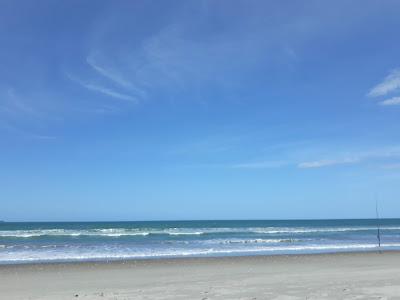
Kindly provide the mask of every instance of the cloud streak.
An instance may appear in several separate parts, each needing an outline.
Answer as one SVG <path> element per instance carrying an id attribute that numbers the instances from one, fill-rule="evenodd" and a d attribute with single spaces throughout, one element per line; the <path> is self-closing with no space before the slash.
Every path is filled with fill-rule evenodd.
<path id="1" fill-rule="evenodd" d="M 243 169 L 264 169 L 277 168 L 285 166 L 289 164 L 288 162 L 284 161 L 259 161 L 261 162 L 246 163 L 236 164 L 231 166 L 232 168 Z"/>
<path id="2" fill-rule="evenodd" d="M 123 94 L 115 91 L 111 89 L 100 86 L 89 84 L 82 83 L 82 87 L 83 86 L 88 89 L 96 92 L 101 93 L 108 96 L 119 99 L 129 101 L 136 103 L 138 102 L 137 99 L 129 95 Z"/>
<path id="3" fill-rule="evenodd" d="M 370 151 L 356 153 L 352 155 L 345 156 L 341 158 L 335 159 L 326 159 L 310 161 L 302 162 L 298 164 L 298 168 L 306 169 L 309 168 L 318 168 L 335 166 L 340 165 L 347 165 L 360 163 L 369 160 L 377 160 L 396 158 L 400 157 L 400 147 L 395 146 L 393 147 L 387 147 Z"/>
<path id="4" fill-rule="evenodd" d="M 394 97 L 380 102 L 380 105 L 387 106 L 391 106 L 400 105 L 400 96 L 396 97 Z"/>
<path id="5" fill-rule="evenodd" d="M 67 75 L 69 79 L 79 84 L 83 87 L 91 91 L 93 91 L 107 96 L 121 100 L 137 103 L 138 99 L 130 95 L 118 92 L 112 89 L 97 85 L 91 83 L 87 83 L 80 80 L 70 75 Z"/>
<path id="6" fill-rule="evenodd" d="M 199 35 L 196 27 L 204 27 L 201 19 L 189 20 L 185 18 L 176 17 L 173 22 L 153 31 L 148 35 L 132 42 L 114 44 L 110 43 L 116 34 L 120 34 L 120 27 L 112 27 L 105 30 L 100 29 L 93 33 L 94 38 L 91 46 L 92 50 L 86 60 L 87 64 L 99 74 L 126 89 L 130 89 L 133 93 L 149 99 L 172 98 L 187 93 L 191 94 L 190 99 L 197 101 L 204 101 L 204 95 L 208 89 L 212 88 L 225 93 L 227 89 L 239 89 L 242 84 L 241 79 L 249 72 L 257 68 L 260 64 L 268 62 L 272 64 L 272 52 L 276 56 L 287 58 L 287 54 L 281 54 L 281 47 L 265 41 L 265 32 L 246 20 L 240 20 L 248 31 L 239 30 L 234 26 L 216 31 L 207 29 L 207 34 Z M 271 32 L 271 39 L 277 39 Z M 270 56 L 265 55 L 266 51 L 271 52 Z M 126 35 L 131 32 L 127 29 Z M 234 95 L 233 91 L 228 93 Z"/>
<path id="7" fill-rule="evenodd" d="M 400 90 L 400 69 L 395 69 L 380 83 L 371 89 L 369 93 L 368 94 L 369 97 L 375 97 L 384 96 L 395 91 Z"/>
<path id="8" fill-rule="evenodd" d="M 319 168 L 332 166 L 350 164 L 354 164 L 360 162 L 360 158 L 343 158 L 345 159 L 327 160 L 321 160 L 305 162 L 298 164 L 298 167 L 303 169 L 310 168 Z"/>
<path id="9" fill-rule="evenodd" d="M 86 61 L 87 63 L 91 68 L 102 76 L 110 80 L 114 83 L 123 87 L 131 90 L 137 94 L 141 97 L 144 97 L 146 93 L 145 92 L 144 90 L 137 87 L 129 81 L 127 80 L 115 70 L 108 67 L 106 67 L 100 64 L 95 60 L 93 55 L 91 55 L 87 57 Z"/>
<path id="10" fill-rule="evenodd" d="M 90 67 L 103 76 L 124 87 L 129 87 L 131 84 L 120 76 L 116 74 L 112 71 L 101 66 L 94 60 L 93 56 L 88 56 L 86 60 L 86 61 Z"/>

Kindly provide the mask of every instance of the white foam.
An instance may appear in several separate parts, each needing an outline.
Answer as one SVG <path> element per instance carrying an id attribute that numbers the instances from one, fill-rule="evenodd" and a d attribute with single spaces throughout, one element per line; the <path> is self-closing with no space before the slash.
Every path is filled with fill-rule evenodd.
<path id="1" fill-rule="evenodd" d="M 332 251 L 336 252 L 345 251 L 370 250 L 378 249 L 376 244 L 329 244 L 325 245 L 309 245 L 277 246 L 260 246 L 248 248 L 210 248 L 184 249 L 142 250 L 114 248 L 109 248 L 105 247 L 101 248 L 97 247 L 93 248 L 73 248 L 63 251 L 49 249 L 38 251 L 28 251 L 30 250 L 0 252 L 0 263 L 46 262 L 57 261 L 80 261 L 103 260 L 117 260 L 132 259 L 151 258 L 174 257 L 199 256 L 205 256 L 245 254 L 292 253 L 315 252 L 327 252 Z M 400 248 L 400 243 L 387 243 L 382 245 L 381 249 Z"/>
<path id="2" fill-rule="evenodd" d="M 131 236 L 166 235 L 177 236 L 182 235 L 193 235 L 218 234 L 230 233 L 235 234 L 243 233 L 244 234 L 262 234 L 266 235 L 287 234 L 329 233 L 357 231 L 375 231 L 377 227 L 367 226 L 364 227 L 358 226 L 352 227 L 253 227 L 221 228 L 217 227 L 207 228 L 169 228 L 165 229 L 147 228 L 142 229 L 136 228 L 131 229 L 127 228 L 112 228 L 106 229 L 102 228 L 96 229 L 46 229 L 24 230 L 0 230 L 0 237 L 11 238 L 28 238 L 46 236 L 61 236 L 68 237 L 91 236 L 116 237 Z M 400 227 L 390 226 L 383 226 L 380 230 L 400 230 Z"/>
<path id="3" fill-rule="evenodd" d="M 137 230 L 122 229 L 106 229 L 78 230 L 56 229 L 30 230 L 0 231 L 0 237 L 4 237 L 27 238 L 45 236 L 68 236 L 72 237 L 85 236 L 103 236 L 107 237 L 134 236 L 144 236 L 149 235 L 149 232 L 141 232 Z"/>
<path id="4" fill-rule="evenodd" d="M 204 241 L 205 244 L 274 244 L 285 243 L 304 242 L 308 240 L 306 239 L 263 239 L 259 238 L 253 239 L 246 239 L 232 238 L 229 238 L 225 239 L 213 239 Z"/>

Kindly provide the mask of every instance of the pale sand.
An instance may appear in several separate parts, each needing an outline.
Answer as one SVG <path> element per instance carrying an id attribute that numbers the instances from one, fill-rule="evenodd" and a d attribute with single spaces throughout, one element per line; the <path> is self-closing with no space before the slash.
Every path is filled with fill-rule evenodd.
<path id="1" fill-rule="evenodd" d="M 400 252 L 387 252 L 382 254 L 370 253 L 248 257 L 222 258 L 173 259 L 103 263 L 83 263 L 7 266 L 0 266 L 0 299 L 160 299 L 371 299 L 400 299 Z"/>

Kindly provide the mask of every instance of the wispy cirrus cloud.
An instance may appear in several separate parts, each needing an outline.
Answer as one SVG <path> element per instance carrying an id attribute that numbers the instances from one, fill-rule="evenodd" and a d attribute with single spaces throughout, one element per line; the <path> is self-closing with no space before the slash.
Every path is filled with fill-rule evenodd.
<path id="1" fill-rule="evenodd" d="M 229 34 L 221 36 L 217 39 L 211 39 L 206 42 L 195 38 L 188 30 L 185 22 L 182 21 L 162 28 L 134 44 L 128 43 L 121 45 L 106 46 L 109 38 L 109 32 L 95 34 L 102 37 L 93 45 L 94 49 L 87 59 L 89 66 L 99 74 L 123 88 L 131 91 L 139 97 L 151 97 L 155 94 L 176 95 L 186 91 L 201 93 L 203 85 L 218 83 L 218 86 L 223 86 L 232 80 L 233 74 L 240 74 L 232 72 L 227 73 L 230 69 L 234 68 L 236 61 L 232 58 L 237 56 L 240 52 L 249 51 L 242 46 L 249 44 L 243 41 L 244 36 L 238 36 L 233 40 Z M 120 53 L 119 58 L 115 57 L 114 52 Z"/>
<path id="2" fill-rule="evenodd" d="M 354 164 L 360 162 L 360 158 L 345 158 L 341 159 L 328 159 L 312 161 L 304 162 L 298 164 L 298 167 L 303 169 L 308 168 L 319 168 L 332 166 L 348 164 Z"/>
<path id="3" fill-rule="evenodd" d="M 387 95 L 391 93 L 395 93 L 400 91 L 400 69 L 396 69 L 391 71 L 387 77 L 383 81 L 372 88 L 366 96 L 373 97 L 382 97 Z M 400 105 L 400 96 L 394 96 L 394 97 L 378 101 L 378 104 L 382 106 L 393 106 Z"/>
<path id="4" fill-rule="evenodd" d="M 345 165 L 356 164 L 368 161 L 379 160 L 386 160 L 400 157 L 400 146 L 393 146 L 391 147 L 385 147 L 368 151 L 353 153 L 337 158 L 333 159 L 327 159 L 313 160 L 302 162 L 298 164 L 298 168 L 306 169 L 309 168 L 319 168 L 336 166 L 341 165 Z"/>
<path id="5" fill-rule="evenodd" d="M 379 162 L 380 166 L 384 162 L 384 168 L 389 169 L 394 169 L 400 167 L 400 165 L 396 162 L 400 156 L 400 146 L 392 146 L 390 147 L 384 147 L 367 151 L 350 153 L 342 156 L 336 154 L 336 158 L 327 158 L 298 162 L 298 159 L 288 160 L 273 160 L 245 163 L 241 163 L 229 165 L 230 168 L 247 169 L 262 169 L 279 168 L 291 166 L 296 166 L 300 169 L 312 169 L 359 164 L 367 162 Z M 395 160 L 395 163 L 391 163 L 392 160 Z"/>
<path id="6" fill-rule="evenodd" d="M 114 91 L 114 90 L 93 84 L 83 83 L 81 85 L 86 88 L 93 91 L 115 98 L 123 100 L 130 101 L 136 103 L 138 102 L 137 99 L 129 95 Z"/>
<path id="7" fill-rule="evenodd" d="M 87 58 L 87 62 L 93 70 L 122 87 L 128 89 L 135 89 L 138 94 L 142 92 L 147 99 L 178 99 L 177 95 L 191 93 L 190 98 L 184 97 L 195 101 L 203 101 L 208 90 L 214 89 L 223 94 L 228 93 L 231 99 L 236 95 L 235 90 L 241 88 L 243 84 L 242 79 L 261 65 L 271 66 L 276 63 L 276 56 L 285 61 L 285 68 L 297 59 L 295 48 L 290 42 L 280 43 L 281 36 L 276 33 L 276 29 L 262 26 L 265 17 L 258 13 L 250 19 L 244 18 L 235 18 L 224 11 L 221 16 L 228 22 L 234 22 L 234 26 L 226 26 L 211 29 L 204 21 L 203 17 L 188 18 L 182 15 L 177 15 L 163 26 L 149 30 L 147 35 L 136 39 L 127 38 L 125 43 L 112 43 L 116 35 L 131 35 L 133 30 L 129 28 L 122 29 L 114 23 L 106 28 L 100 25 L 92 32 L 91 50 Z M 280 25 L 284 31 L 292 31 L 296 35 L 302 35 L 294 23 L 289 25 Z M 186 4 L 181 8 L 189 9 L 190 4 Z M 204 32 L 199 35 L 199 28 L 203 28 Z M 303 21 L 296 19 L 295 23 Z"/>
<path id="8" fill-rule="evenodd" d="M 122 77 L 122 76 L 118 74 L 114 71 L 101 65 L 96 61 L 95 60 L 93 55 L 89 55 L 86 60 L 87 64 L 91 67 L 97 72 L 103 76 L 124 87 L 130 87 L 131 84 Z"/>
<path id="9" fill-rule="evenodd" d="M 285 161 L 260 161 L 256 162 L 244 163 L 235 164 L 231 165 L 232 168 L 243 169 L 263 169 L 278 168 L 283 167 L 289 165 L 289 162 Z"/>
<path id="10" fill-rule="evenodd" d="M 380 102 L 379 104 L 385 106 L 389 106 L 400 105 L 400 96 L 396 97 L 393 97 Z"/>
<path id="11" fill-rule="evenodd" d="M 85 82 L 67 73 L 67 77 L 71 80 L 77 83 L 83 87 L 89 90 L 117 99 L 131 102 L 136 103 L 139 101 L 136 97 L 123 93 L 113 90 L 113 89 L 98 85 L 90 83 Z"/>
<path id="12" fill-rule="evenodd" d="M 96 59 L 94 54 L 92 54 L 87 57 L 86 61 L 89 66 L 99 74 L 108 79 L 112 82 L 124 88 L 128 89 L 136 94 L 141 97 L 147 96 L 144 90 L 135 86 L 132 82 L 127 79 L 114 68 L 107 66 L 103 65 Z"/>
<path id="13" fill-rule="evenodd" d="M 400 90 L 400 69 L 396 69 L 392 71 L 389 74 L 383 81 L 372 88 L 367 95 L 370 97 L 375 97 L 384 96 L 390 93 Z"/>

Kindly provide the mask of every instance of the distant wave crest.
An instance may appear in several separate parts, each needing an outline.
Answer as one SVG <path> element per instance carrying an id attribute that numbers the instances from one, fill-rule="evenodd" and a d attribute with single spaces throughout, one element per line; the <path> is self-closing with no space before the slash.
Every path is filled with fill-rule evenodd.
<path id="1" fill-rule="evenodd" d="M 320 233 L 336 233 L 352 231 L 372 231 L 377 229 L 374 227 L 359 227 L 355 226 L 353 227 L 277 227 L 229 228 L 169 228 L 165 229 L 147 228 L 143 229 L 135 228 L 109 228 L 87 229 L 43 229 L 21 230 L 0 230 L 0 238 L 31 238 L 48 236 L 77 237 L 81 236 L 106 237 L 142 236 L 157 235 L 182 236 L 197 236 L 211 234 L 251 234 L 274 235 L 284 234 L 289 235 Z M 400 227 L 390 226 L 385 227 L 381 227 L 381 230 L 400 230 Z"/>

